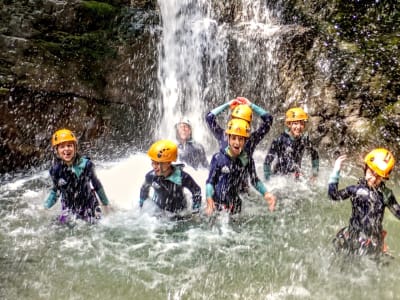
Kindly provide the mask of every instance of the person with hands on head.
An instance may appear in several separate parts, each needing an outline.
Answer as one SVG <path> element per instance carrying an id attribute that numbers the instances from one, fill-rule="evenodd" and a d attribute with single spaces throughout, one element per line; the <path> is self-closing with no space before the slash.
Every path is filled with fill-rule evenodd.
<path id="1" fill-rule="evenodd" d="M 384 148 L 376 148 L 367 154 L 364 159 L 364 177 L 359 180 L 357 184 L 349 186 L 340 190 L 338 189 L 340 174 L 343 162 L 347 159 L 347 155 L 342 155 L 337 158 L 335 162 L 334 167 L 329 179 L 328 193 L 330 200 L 339 201 L 350 199 L 352 210 L 348 226 L 341 229 L 337 234 L 333 242 L 336 250 L 358 255 L 369 254 L 378 255 L 386 252 L 387 248 L 384 240 L 386 233 L 382 224 L 386 207 L 398 219 L 400 219 L 400 207 L 391 189 L 386 187 L 385 181 L 389 180 L 389 176 L 395 165 L 395 160 L 392 153 L 388 150 Z"/>
<path id="2" fill-rule="evenodd" d="M 286 113 L 285 123 L 287 128 L 285 130 L 282 134 L 273 140 L 264 161 L 264 176 L 266 180 L 270 180 L 271 174 L 280 174 L 282 175 L 293 174 L 296 180 L 302 174 L 301 165 L 302 160 L 305 150 L 306 150 L 310 153 L 311 159 L 312 172 L 311 181 L 315 180 L 318 174 L 319 168 L 319 156 L 318 152 L 314 147 L 311 142 L 308 135 L 305 131 L 306 123 L 308 120 L 308 115 L 301 107 L 296 107 L 288 110 Z"/>
<path id="3" fill-rule="evenodd" d="M 153 198 L 154 203 L 162 210 L 174 213 L 178 213 L 187 208 L 187 202 L 184 193 L 185 188 L 191 192 L 192 196 L 192 213 L 195 214 L 199 212 L 201 204 L 201 190 L 199 186 L 189 174 L 182 170 L 183 164 L 172 164 L 177 160 L 178 152 L 178 147 L 173 141 L 167 140 L 159 140 L 151 145 L 147 153 L 151 160 L 152 170 L 145 175 L 145 180 L 140 190 L 140 199 L 139 204 L 141 208 L 145 201 L 149 196 L 150 188 L 154 189 Z"/>
<path id="4" fill-rule="evenodd" d="M 61 199 L 62 212 L 59 218 L 60 223 L 68 223 L 73 218 L 81 219 L 92 223 L 101 218 L 102 212 L 100 205 L 103 205 L 103 209 L 107 210 L 109 206 L 109 202 L 102 185 L 95 172 L 93 163 L 89 158 L 78 154 L 78 142 L 74 133 L 68 129 L 59 129 L 53 135 L 51 141 L 55 156 L 55 161 L 51 167 L 50 174 L 53 182 L 53 186 L 50 193 L 44 203 L 44 208 L 50 209 L 56 202 L 59 195 Z"/>
<path id="5" fill-rule="evenodd" d="M 210 216 L 215 210 L 220 211 L 226 211 L 232 214 L 241 213 L 242 201 L 240 195 L 241 180 L 249 178 L 252 184 L 263 197 L 267 201 L 270 211 L 274 210 L 276 200 L 274 195 L 267 191 L 266 187 L 258 178 L 253 158 L 244 151 L 245 144 L 250 135 L 250 126 L 245 120 L 239 119 L 231 119 L 228 123 L 225 132 L 228 138 L 228 146 L 212 156 L 209 174 L 206 184 L 206 195 L 207 201 L 206 214 Z"/>
<path id="6" fill-rule="evenodd" d="M 224 129 L 218 124 L 216 118 L 224 111 L 229 108 L 231 109 L 230 119 L 241 119 L 246 121 L 251 124 L 253 116 L 253 111 L 260 116 L 262 122 L 257 130 L 251 133 L 249 137 L 246 139 L 246 143 L 244 149 L 249 156 L 253 156 L 256 147 L 270 130 L 274 119 L 270 113 L 243 97 L 238 97 L 210 111 L 206 117 L 206 122 L 215 137 L 218 141 L 220 149 L 224 149 L 228 146 L 228 142 L 224 133 Z"/>

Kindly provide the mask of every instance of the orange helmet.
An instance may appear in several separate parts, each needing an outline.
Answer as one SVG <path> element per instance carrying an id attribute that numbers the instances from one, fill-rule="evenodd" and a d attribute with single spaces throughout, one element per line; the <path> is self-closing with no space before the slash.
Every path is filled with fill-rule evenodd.
<path id="1" fill-rule="evenodd" d="M 167 140 L 159 140 L 151 145 L 147 153 L 150 158 L 154 161 L 159 162 L 170 162 L 175 161 L 177 160 L 177 156 L 178 150 L 177 146 L 173 141 Z"/>
<path id="2" fill-rule="evenodd" d="M 54 147 L 64 142 L 72 141 L 73 142 L 77 143 L 77 140 L 73 132 L 67 129 L 60 129 L 53 134 L 51 143 L 52 145 L 52 147 Z"/>
<path id="3" fill-rule="evenodd" d="M 242 119 L 232 119 L 228 122 L 227 127 L 225 133 L 228 134 L 236 135 L 241 136 L 248 138 L 250 135 L 250 126 L 248 122 Z"/>
<path id="4" fill-rule="evenodd" d="M 389 179 L 389 176 L 394 167 L 395 163 L 395 160 L 392 153 L 388 150 L 384 148 L 376 148 L 367 154 L 364 159 L 365 164 L 378 175 L 385 179 Z"/>
<path id="5" fill-rule="evenodd" d="M 244 104 L 240 104 L 236 106 L 235 106 L 231 113 L 231 116 L 234 118 L 242 119 L 250 123 L 252 120 L 252 110 L 249 105 Z"/>
<path id="6" fill-rule="evenodd" d="M 288 122 L 299 121 L 301 120 L 306 121 L 308 120 L 308 115 L 302 108 L 298 107 L 294 108 L 292 108 L 287 111 L 286 114 L 285 123 L 288 124 Z"/>

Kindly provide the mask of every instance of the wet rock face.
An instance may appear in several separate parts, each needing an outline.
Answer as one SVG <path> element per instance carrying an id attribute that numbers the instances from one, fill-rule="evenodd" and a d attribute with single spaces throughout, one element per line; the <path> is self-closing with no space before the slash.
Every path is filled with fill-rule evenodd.
<path id="1" fill-rule="evenodd" d="M 5 0 L 0 3 L 0 106 L 2 113 L 0 121 L 0 173 L 41 164 L 51 158 L 50 139 L 52 132 L 61 127 L 71 127 L 80 138 L 82 149 L 95 153 L 112 153 L 114 145 L 134 145 L 140 149 L 152 135 L 153 127 L 148 112 L 153 109 L 153 99 L 159 98 L 157 77 L 158 63 L 158 43 L 161 33 L 157 0 L 62 1 L 56 0 Z M 279 43 L 275 43 L 277 60 L 272 67 L 267 60 L 255 58 L 255 62 L 266 61 L 258 74 L 251 74 L 257 82 L 256 88 L 249 90 L 247 81 L 251 70 L 235 64 L 241 57 L 241 38 L 229 37 L 227 84 L 232 95 L 245 93 L 249 99 L 260 99 L 258 103 L 271 111 L 278 120 L 290 106 L 306 104 L 311 116 L 309 126 L 312 136 L 327 156 L 338 148 L 356 152 L 367 150 L 375 146 L 388 146 L 398 155 L 400 144 L 398 139 L 400 112 L 399 107 L 399 57 L 396 26 L 389 27 L 396 19 L 396 10 L 379 3 L 371 4 L 339 3 L 327 0 L 324 6 L 318 1 L 268 1 L 268 5 L 276 10 L 275 16 L 287 28 L 279 34 Z M 220 23 L 227 23 L 236 34 L 241 16 L 241 0 L 212 1 L 213 18 Z M 269 42 L 256 35 L 251 39 L 260 39 L 255 44 L 260 56 L 270 47 Z M 375 25 L 377 14 L 386 21 Z M 273 84 L 273 91 L 267 91 L 267 80 Z M 357 16 L 357 21 L 350 22 L 350 16 Z M 278 71 L 272 75 L 271 68 Z"/>
<path id="2" fill-rule="evenodd" d="M 157 91 L 154 87 L 157 70 L 157 29 L 159 22 L 156 1 L 126 1 L 120 0 L 98 1 L 58 1 L 54 0 L 32 1 L 19 1 L 5 0 L 0 5 L 0 95 L 2 116 L 0 123 L 1 143 L 0 147 L 1 159 L 0 174 L 40 164 L 51 158 L 50 138 L 54 130 L 64 127 L 72 128 L 80 138 L 82 149 L 90 144 L 98 146 L 94 151 L 103 153 L 112 152 L 112 144 L 129 144 L 137 137 L 140 142 L 133 144 L 140 148 L 143 132 L 151 133 L 152 130 L 145 113 L 149 99 L 154 99 Z"/>

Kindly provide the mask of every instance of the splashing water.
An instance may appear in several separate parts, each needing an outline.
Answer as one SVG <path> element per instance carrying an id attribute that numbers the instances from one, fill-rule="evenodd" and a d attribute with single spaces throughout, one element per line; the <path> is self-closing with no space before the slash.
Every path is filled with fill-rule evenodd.
<path id="1" fill-rule="evenodd" d="M 400 292 L 396 281 L 400 274 L 399 261 L 400 245 L 398 221 L 388 213 L 383 224 L 388 232 L 387 242 L 395 258 L 386 265 L 379 264 L 366 258 L 351 261 L 343 257 L 334 255 L 331 240 L 339 229 L 347 224 L 351 208 L 349 202 L 332 204 L 327 198 L 327 181 L 331 166 L 323 161 L 318 181 L 312 186 L 305 179 L 295 183 L 291 178 L 272 178 L 267 186 L 279 198 L 276 212 L 270 213 L 258 194 L 253 189 L 244 199 L 243 214 L 232 219 L 223 214 L 215 218 L 191 219 L 174 223 L 164 216 L 154 216 L 154 206 L 148 200 L 141 211 L 138 206 L 139 189 L 150 166 L 150 161 L 144 153 L 136 153 L 127 158 L 109 162 L 96 162 L 98 175 L 114 207 L 114 211 L 105 216 L 100 223 L 94 226 L 79 222 L 64 227 L 52 222 L 60 211 L 59 203 L 50 210 L 44 210 L 41 206 L 51 184 L 47 172 L 2 183 L 0 189 L 0 299 L 276 299 L 394 299 Z M 174 138 L 171 127 L 182 114 L 190 117 L 196 125 L 196 139 L 206 142 L 210 134 L 203 124 L 205 98 L 212 94 L 221 103 L 226 101 L 228 86 L 224 79 L 227 73 L 226 58 L 227 33 L 235 32 L 234 38 L 243 49 L 240 55 L 240 72 L 250 72 L 261 55 L 252 50 L 251 41 L 259 34 L 273 36 L 280 30 L 278 26 L 270 25 L 271 17 L 261 1 L 242 1 L 242 13 L 236 23 L 228 30 L 226 24 L 219 24 L 212 17 L 212 11 L 207 1 L 180 1 L 164 0 L 159 3 L 163 21 L 163 30 L 159 70 L 162 98 L 158 108 L 163 117 L 159 129 L 159 137 Z M 203 169 L 196 170 L 185 168 L 203 188 L 209 171 Z M 342 186 L 355 182 L 357 178 L 349 175 L 358 172 L 350 168 L 343 173 Z M 255 152 L 258 173 L 262 178 L 262 162 L 265 152 Z M 264 86 L 267 96 L 274 84 L 267 79 Z M 256 77 L 243 79 L 249 81 L 246 89 L 251 90 Z M 265 53 L 268 60 L 273 68 L 273 54 Z M 266 44 L 273 49 L 276 40 L 272 39 Z M 394 190 L 398 196 L 399 190 L 396 186 Z"/>

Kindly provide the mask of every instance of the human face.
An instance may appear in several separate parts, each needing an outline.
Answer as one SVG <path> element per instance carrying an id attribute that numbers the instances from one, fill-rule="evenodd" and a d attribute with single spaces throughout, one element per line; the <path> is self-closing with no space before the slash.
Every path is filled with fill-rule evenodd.
<path id="1" fill-rule="evenodd" d="M 66 141 L 68 142 L 59 143 L 61 144 L 57 145 L 57 149 L 56 149 L 58 157 L 64 161 L 67 165 L 72 165 L 74 159 L 76 154 L 76 148 L 75 143 L 71 141 Z"/>
<path id="2" fill-rule="evenodd" d="M 296 137 L 296 138 L 301 136 L 303 134 L 305 126 L 305 121 L 303 120 L 300 120 L 296 121 L 288 122 L 288 124 L 289 130 L 292 136 Z"/>
<path id="3" fill-rule="evenodd" d="M 236 157 L 240 155 L 240 154 L 243 149 L 246 139 L 245 137 L 237 135 L 231 135 L 233 134 L 229 135 L 229 146 L 230 152 L 233 157 Z"/>
<path id="4" fill-rule="evenodd" d="M 153 160 L 152 159 L 151 163 L 154 173 L 155 171 L 156 176 L 163 176 L 165 177 L 171 174 L 172 170 L 171 166 L 171 162 L 157 162 Z"/>
<path id="5" fill-rule="evenodd" d="M 179 138 L 182 141 L 186 141 L 190 139 L 192 131 L 191 132 L 191 128 L 188 124 L 184 123 L 179 123 L 177 126 L 177 130 Z"/>
<path id="6" fill-rule="evenodd" d="M 383 179 L 381 176 L 377 175 L 374 171 L 367 167 L 365 174 L 365 179 L 367 182 L 368 186 L 372 188 L 376 188 L 382 183 Z"/>

